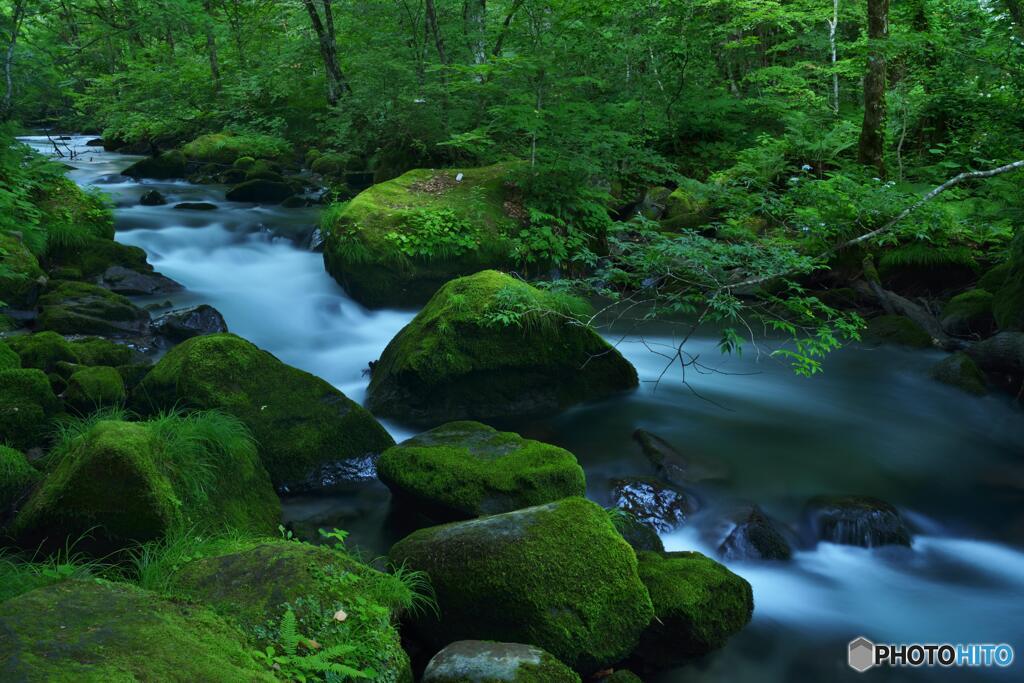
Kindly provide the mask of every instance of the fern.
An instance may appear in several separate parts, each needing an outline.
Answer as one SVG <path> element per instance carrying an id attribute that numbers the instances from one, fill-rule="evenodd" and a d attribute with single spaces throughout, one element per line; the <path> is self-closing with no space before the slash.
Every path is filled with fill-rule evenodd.
<path id="1" fill-rule="evenodd" d="M 915 241 L 887 251 L 880 257 L 879 264 L 883 267 L 903 267 L 910 266 L 927 267 L 955 265 L 973 267 L 977 265 L 973 252 L 970 248 L 961 245 L 939 246 L 919 241 Z"/>

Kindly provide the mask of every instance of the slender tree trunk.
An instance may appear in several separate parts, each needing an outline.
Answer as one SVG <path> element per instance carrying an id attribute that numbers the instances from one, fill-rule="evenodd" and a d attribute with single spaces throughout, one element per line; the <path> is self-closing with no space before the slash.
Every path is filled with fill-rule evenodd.
<path id="1" fill-rule="evenodd" d="M 885 46 L 888 35 L 888 22 L 889 0 L 868 0 L 868 32 L 869 46 L 866 75 L 864 81 L 864 97 L 865 109 L 859 144 L 859 159 L 861 163 L 876 167 L 881 177 L 885 175 L 884 158 L 884 133 L 886 113 L 885 97 L 886 74 Z"/>
<path id="2" fill-rule="evenodd" d="M 26 0 L 16 0 L 13 7 L 11 26 L 8 43 L 4 56 L 4 68 L 5 90 L 3 98 L 0 102 L 0 120 L 5 121 L 9 119 L 13 108 L 13 78 L 12 73 L 15 48 L 20 28 L 26 12 Z"/>
<path id="3" fill-rule="evenodd" d="M 836 70 L 837 62 L 837 38 L 836 38 L 839 16 L 839 0 L 833 0 L 833 18 L 828 22 L 829 30 L 829 39 L 831 55 L 833 102 L 833 110 L 836 115 L 839 115 L 840 104 L 839 100 L 840 96 L 839 76 Z"/>
<path id="4" fill-rule="evenodd" d="M 447 66 L 449 63 L 442 34 L 438 22 L 436 8 L 434 0 L 425 0 L 425 13 L 426 25 L 434 40 L 435 46 L 440 60 L 443 65 Z"/>
<path id="5" fill-rule="evenodd" d="M 206 14 L 205 30 L 206 43 L 208 54 L 212 79 L 215 92 L 219 93 L 220 89 L 220 75 L 216 42 L 213 30 L 213 15 L 210 0 L 204 0 L 203 6 Z"/>
<path id="6" fill-rule="evenodd" d="M 469 49 L 472 55 L 474 64 L 479 66 L 485 63 L 487 58 L 486 51 L 486 0 L 464 0 L 463 13 L 465 32 Z"/>
<path id="7" fill-rule="evenodd" d="M 325 67 L 327 88 L 327 98 L 330 106 L 336 106 L 343 95 L 350 93 L 351 89 L 338 63 L 334 24 L 331 0 L 320 0 L 323 10 L 324 16 L 322 20 L 313 0 L 303 0 L 311 21 L 314 30 L 317 35 L 322 59 Z"/>
<path id="8" fill-rule="evenodd" d="M 1024 40 L 1024 2 L 1021 0 L 1002 0 L 1014 24 L 1014 28 L 1019 36 Z"/>

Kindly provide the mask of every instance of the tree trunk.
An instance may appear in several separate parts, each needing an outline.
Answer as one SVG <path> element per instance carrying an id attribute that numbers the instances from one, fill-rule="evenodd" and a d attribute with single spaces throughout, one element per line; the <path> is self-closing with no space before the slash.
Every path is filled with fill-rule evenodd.
<path id="1" fill-rule="evenodd" d="M 449 64 L 442 34 L 438 23 L 436 9 L 434 0 L 426 0 L 425 5 L 425 15 L 426 25 L 433 38 L 440 62 L 446 66 Z"/>
<path id="2" fill-rule="evenodd" d="M 886 74 L 885 46 L 888 35 L 888 20 L 889 0 L 868 0 L 868 32 L 869 46 L 864 84 L 864 98 L 865 108 L 862 128 L 859 143 L 859 161 L 864 164 L 876 167 L 881 178 L 885 175 L 884 158 L 884 134 L 886 110 L 885 100 Z"/>
<path id="3" fill-rule="evenodd" d="M 831 57 L 833 98 L 833 110 L 836 115 L 839 115 L 840 104 L 839 99 L 840 95 L 839 76 L 836 70 L 837 62 L 837 38 L 836 38 L 839 16 L 839 0 L 833 0 L 833 18 L 828 22 L 829 30 L 829 38 Z"/>
<path id="4" fill-rule="evenodd" d="M 206 44 L 207 48 L 214 91 L 219 93 L 220 89 L 220 76 L 216 43 L 213 31 L 213 17 L 210 0 L 204 0 L 203 6 L 206 14 L 205 29 Z"/>
<path id="5" fill-rule="evenodd" d="M 332 7 L 331 0 L 320 0 L 323 7 L 324 16 L 322 21 L 313 0 L 303 0 L 311 21 L 313 28 L 317 35 L 322 59 L 325 66 L 328 102 L 332 106 L 336 106 L 342 95 L 350 93 L 351 89 L 338 63 Z"/>
<path id="6" fill-rule="evenodd" d="M 486 0 L 464 0 L 463 15 L 466 38 L 475 65 L 483 65 L 486 61 Z"/>
<path id="7" fill-rule="evenodd" d="M 7 47 L 4 57 L 4 68 L 5 90 L 3 98 L 0 102 L 0 121 L 5 121 L 9 119 L 13 108 L 13 63 L 15 48 L 21 24 L 24 18 L 26 10 L 26 0 L 16 0 L 13 7 L 10 33 Z"/>

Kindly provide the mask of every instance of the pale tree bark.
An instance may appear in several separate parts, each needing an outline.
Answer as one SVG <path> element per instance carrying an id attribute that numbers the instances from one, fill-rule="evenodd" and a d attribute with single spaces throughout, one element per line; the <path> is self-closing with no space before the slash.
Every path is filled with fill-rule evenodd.
<path id="1" fill-rule="evenodd" d="M 840 104 L 839 100 L 840 96 L 839 76 L 836 70 L 837 62 L 837 30 L 839 18 L 839 0 L 833 0 L 833 14 L 832 19 L 828 21 L 829 31 L 829 40 L 831 56 L 833 100 L 832 104 L 834 113 L 839 115 Z"/>
<path id="2" fill-rule="evenodd" d="M 319 46 L 326 73 L 327 93 L 327 98 L 330 105 L 335 106 L 339 103 L 341 96 L 351 93 L 351 88 L 340 67 L 338 61 L 332 5 L 332 0 L 320 0 L 323 10 L 323 20 L 313 0 L 303 0 L 319 42 Z"/>
<path id="3" fill-rule="evenodd" d="M 6 49 L 4 55 L 4 69 L 5 89 L 3 98 L 0 102 L 0 120 L 5 121 L 9 119 L 13 108 L 13 65 L 15 49 L 18 36 L 27 11 L 27 0 L 15 0 L 12 10 L 11 20 Z"/>
<path id="4" fill-rule="evenodd" d="M 475 65 L 481 65 L 485 63 L 487 58 L 486 51 L 486 0 L 464 0 L 463 15 L 466 39 Z"/>
<path id="5" fill-rule="evenodd" d="M 886 113 L 885 95 L 886 83 L 886 70 L 885 47 L 888 36 L 888 22 L 889 0 L 868 0 L 868 31 L 869 47 L 867 61 L 867 69 L 864 81 L 864 99 L 865 109 L 859 144 L 859 162 L 876 167 L 881 178 L 885 174 L 884 157 L 884 133 Z"/>

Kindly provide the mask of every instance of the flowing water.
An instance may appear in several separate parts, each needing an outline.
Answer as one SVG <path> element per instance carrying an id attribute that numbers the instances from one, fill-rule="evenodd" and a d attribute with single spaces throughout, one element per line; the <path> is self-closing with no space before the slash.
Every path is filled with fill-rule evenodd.
<path id="1" fill-rule="evenodd" d="M 611 479 L 653 473 L 630 434 L 641 427 L 658 434 L 684 452 L 719 462 L 730 472 L 727 480 L 695 490 L 704 505 L 683 529 L 663 536 L 669 550 L 697 549 L 711 556 L 729 528 L 721 521 L 741 504 L 758 503 L 770 516 L 795 527 L 806 499 L 822 493 L 860 493 L 880 497 L 898 506 L 915 530 L 913 548 L 864 549 L 823 543 L 785 563 L 728 563 L 754 586 L 754 622 L 720 651 L 657 677 L 656 681 L 832 681 L 858 678 L 845 664 L 846 642 L 861 634 L 876 642 L 1004 642 L 1013 645 L 1019 658 L 1009 670 L 876 670 L 865 675 L 888 680 L 1021 680 L 1024 652 L 1024 415 L 1005 396 L 974 398 L 927 379 L 926 371 L 941 353 L 858 346 L 831 355 L 823 375 L 805 380 L 767 354 L 720 357 L 710 336 L 687 344 L 715 372 L 689 372 L 685 387 L 674 373 L 655 385 L 664 361 L 648 349 L 671 338 L 626 339 L 619 348 L 640 372 L 642 387 L 634 393 L 576 408 L 553 418 L 498 425 L 562 446 L 576 454 L 587 473 L 590 498 L 607 505 Z M 368 311 L 352 301 L 324 271 L 321 256 L 303 247 L 318 218 L 316 209 L 283 209 L 225 202 L 224 187 L 181 182 L 133 181 L 118 173 L 137 158 L 84 147 L 85 136 L 66 141 L 81 154 L 70 163 L 69 176 L 81 185 L 97 187 L 114 198 L 118 241 L 144 248 L 155 268 L 187 286 L 171 303 L 210 303 L 223 313 L 231 330 L 293 365 L 323 377 L 359 402 L 365 397 L 365 368 L 413 315 L 413 311 Z M 351 530 L 351 542 L 380 555 L 401 535 L 389 516 L 387 489 L 369 481 L 329 495 L 297 497 L 285 501 L 285 516 L 299 528 L 334 526 Z M 166 206 L 140 207 L 141 194 L 155 188 L 169 198 Z M 173 204 L 184 201 L 215 203 L 213 211 L 175 210 Z M 398 441 L 414 432 L 400 425 L 385 423 Z M 45 137 L 25 140 L 44 153 L 54 150 Z"/>

